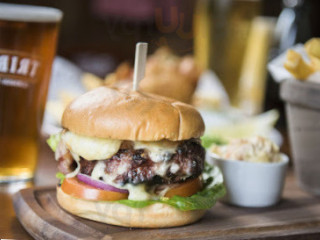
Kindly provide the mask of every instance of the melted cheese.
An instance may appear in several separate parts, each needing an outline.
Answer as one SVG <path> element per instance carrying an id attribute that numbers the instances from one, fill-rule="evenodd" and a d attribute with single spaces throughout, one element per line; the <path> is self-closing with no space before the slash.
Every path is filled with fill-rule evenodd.
<path id="1" fill-rule="evenodd" d="M 170 172 L 174 174 L 178 172 L 180 168 L 180 166 L 178 164 L 174 163 L 173 163 L 170 168 Z"/>
<path id="2" fill-rule="evenodd" d="M 164 162 L 160 164 L 155 166 L 154 169 L 155 173 L 160 176 L 164 177 L 171 164 L 169 164 L 165 162 Z"/>
<path id="3" fill-rule="evenodd" d="M 75 177 L 80 171 L 80 166 L 81 168 L 80 164 L 79 160 L 80 162 L 80 160 L 78 156 L 73 156 L 74 155 L 71 151 L 71 153 L 77 165 L 76 169 L 72 172 L 69 173 L 65 175 L 66 178 L 70 178 Z"/>
<path id="4" fill-rule="evenodd" d="M 91 178 L 95 180 L 102 180 L 99 178 L 103 178 L 103 181 L 107 183 L 108 185 L 109 183 L 108 179 L 109 181 L 108 175 L 105 174 L 105 168 L 106 166 L 104 162 L 102 161 L 98 161 L 93 170 L 91 174 Z"/>
<path id="5" fill-rule="evenodd" d="M 95 180 L 101 180 L 108 184 L 120 189 L 125 189 L 129 191 L 129 194 L 128 199 L 131 200 L 137 200 L 141 201 L 144 200 L 157 199 L 160 197 L 158 196 L 163 197 L 170 188 L 169 186 L 166 187 L 160 192 L 156 195 L 155 195 L 152 190 L 151 193 L 147 192 L 146 190 L 146 186 L 145 184 L 141 184 L 135 185 L 129 183 L 122 186 L 114 182 L 115 178 L 117 175 L 117 173 L 113 174 L 106 174 L 105 171 L 106 166 L 104 162 L 102 161 L 98 161 L 94 168 L 92 172 L 91 178 Z M 177 172 L 179 170 L 179 166 L 176 164 L 161 163 L 164 166 L 159 168 L 158 172 L 161 173 L 161 172 L 165 174 L 165 171 L 170 167 L 171 172 L 173 167 Z"/>
<path id="6" fill-rule="evenodd" d="M 127 184 L 123 187 L 129 191 L 129 194 L 128 199 L 131 200 L 148 200 L 152 198 L 152 195 L 147 192 L 145 188 L 145 184 L 131 185 L 133 184 Z"/>
<path id="7" fill-rule="evenodd" d="M 62 134 L 62 139 L 67 146 L 73 153 L 78 155 L 88 160 L 102 160 L 107 159 L 117 153 L 119 149 L 121 144 L 121 140 L 115 140 L 98 138 L 82 136 L 76 134 L 69 131 Z"/>
<path id="8" fill-rule="evenodd" d="M 93 170 L 91 176 L 92 179 L 97 180 L 101 180 L 108 184 L 120 189 L 125 189 L 129 191 L 129 194 L 128 199 L 131 200 L 146 200 L 151 199 L 152 195 L 148 193 L 145 189 L 145 184 L 131 185 L 133 184 L 126 184 L 123 186 L 119 185 L 114 182 L 115 177 L 117 174 L 114 175 L 105 173 L 105 169 L 106 165 L 103 161 L 98 161 Z"/>
<path id="9" fill-rule="evenodd" d="M 171 159 L 172 155 L 176 152 L 176 149 L 179 143 L 177 142 L 164 141 L 161 141 L 157 142 L 135 142 L 134 147 L 134 149 L 144 149 L 148 151 L 149 152 L 149 156 L 152 161 L 155 162 L 167 161 Z"/>

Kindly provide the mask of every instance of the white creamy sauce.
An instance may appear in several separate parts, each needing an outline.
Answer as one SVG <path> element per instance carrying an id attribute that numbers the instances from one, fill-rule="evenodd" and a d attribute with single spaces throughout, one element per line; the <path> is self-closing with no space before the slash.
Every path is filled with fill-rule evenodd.
<path id="1" fill-rule="evenodd" d="M 168 191 L 168 190 L 172 189 L 168 186 L 166 187 L 162 190 L 159 192 L 158 191 L 158 196 L 162 197 L 166 196 L 165 195 Z"/>
<path id="2" fill-rule="evenodd" d="M 69 173 L 64 176 L 67 178 L 71 178 L 76 176 L 80 171 L 80 161 L 79 163 L 80 159 L 78 158 L 76 159 L 75 157 L 74 160 L 75 160 L 77 165 L 76 169 L 72 172 Z"/>
<path id="3" fill-rule="evenodd" d="M 170 172 L 175 174 L 175 173 L 179 171 L 180 167 L 178 164 L 174 163 L 173 163 L 170 168 Z"/>
<path id="4" fill-rule="evenodd" d="M 176 151 L 178 144 L 177 142 L 161 141 L 157 142 L 135 142 L 134 147 L 134 149 L 144 149 L 148 151 L 150 159 L 154 162 L 159 162 L 166 161 L 170 160 L 172 156 Z"/>
<path id="5" fill-rule="evenodd" d="M 165 176 L 167 171 L 171 164 L 169 164 L 165 162 L 161 163 L 160 165 L 156 166 L 155 167 L 155 173 L 160 176 Z"/>
<path id="6" fill-rule="evenodd" d="M 133 184 L 127 184 L 123 187 L 129 191 L 129 194 L 128 199 L 131 200 L 148 200 L 152 198 L 152 195 L 147 192 L 145 188 L 145 184 L 131 185 Z"/>
<path id="7" fill-rule="evenodd" d="M 110 180 L 108 179 L 104 179 L 105 175 L 106 175 L 105 172 L 105 168 L 106 166 L 104 162 L 102 161 L 98 161 L 93 170 L 91 174 L 91 178 L 95 180 L 102 180 L 99 178 L 103 178 L 104 182 L 107 182 L 105 183 L 109 184 L 109 182 L 105 180 Z"/>
<path id="8" fill-rule="evenodd" d="M 88 160 L 102 160 L 107 159 L 117 153 L 119 149 L 121 144 L 121 140 L 115 140 L 99 138 L 90 137 L 82 136 L 76 134 L 69 131 L 62 134 L 62 139 L 69 149 L 74 153 Z"/>
<path id="9" fill-rule="evenodd" d="M 56 149 L 55 154 L 55 160 L 60 160 L 58 159 L 68 153 L 68 151 L 65 145 L 62 141 L 59 141 L 59 142 Z"/>
<path id="10" fill-rule="evenodd" d="M 121 175 L 127 172 L 130 166 L 131 165 L 127 163 L 125 164 L 124 165 L 123 161 L 117 169 L 117 175 Z"/>
<path id="11" fill-rule="evenodd" d="M 124 189 L 124 188 L 114 182 L 115 176 L 116 175 L 106 174 L 105 171 L 106 166 L 105 163 L 102 161 L 98 161 L 93 170 L 91 176 L 91 178 L 95 180 L 99 180 L 105 182 L 105 183 L 113 186 L 120 189 Z"/>
<path id="12" fill-rule="evenodd" d="M 147 200 L 151 198 L 151 194 L 147 193 L 145 189 L 145 185 L 144 184 L 134 185 L 130 184 L 126 184 L 123 186 L 119 186 L 121 185 L 114 183 L 114 179 L 116 175 L 108 174 L 105 173 L 105 169 L 106 165 L 103 161 L 98 161 L 93 170 L 91 176 L 92 179 L 97 180 L 102 180 L 99 178 L 102 178 L 105 183 L 113 186 L 120 189 L 125 189 L 129 191 L 129 194 L 128 199 L 131 200 Z"/>
<path id="13" fill-rule="evenodd" d="M 76 161 L 80 161 L 80 159 L 79 155 L 75 153 L 72 151 L 70 151 L 72 158 Z"/>

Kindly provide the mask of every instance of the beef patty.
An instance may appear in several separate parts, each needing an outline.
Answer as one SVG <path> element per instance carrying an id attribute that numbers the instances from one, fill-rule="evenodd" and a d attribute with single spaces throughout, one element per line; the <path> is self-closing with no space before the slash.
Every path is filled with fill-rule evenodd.
<path id="1" fill-rule="evenodd" d="M 110 158 L 105 160 L 98 160 L 104 162 L 105 166 L 105 173 L 112 176 L 115 183 L 122 185 L 128 183 L 137 184 L 142 183 L 165 184 L 177 183 L 189 178 L 198 177 L 202 172 L 204 167 L 205 151 L 198 139 L 192 139 L 181 142 L 174 153 L 169 160 L 160 162 L 153 162 L 150 158 L 147 150 L 141 149 L 136 150 L 130 145 L 126 144 L 125 148 L 122 147 L 117 153 Z M 90 161 L 80 158 L 80 172 L 90 176 L 94 168 L 98 161 L 96 160 Z M 58 167 L 60 171 L 66 173 L 66 162 L 70 163 L 70 154 L 67 154 L 60 158 Z M 68 172 L 72 172 L 73 168 L 71 164 Z M 67 156 L 69 159 L 65 159 Z"/>

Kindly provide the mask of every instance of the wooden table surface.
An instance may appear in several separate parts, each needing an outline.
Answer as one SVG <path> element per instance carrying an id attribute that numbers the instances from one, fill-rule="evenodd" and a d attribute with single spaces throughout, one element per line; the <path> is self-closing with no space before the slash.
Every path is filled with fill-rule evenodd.
<path id="1" fill-rule="evenodd" d="M 52 186 L 57 183 L 57 179 L 55 178 L 55 174 L 57 171 L 57 165 L 52 152 L 45 142 L 45 138 L 43 138 L 40 144 L 40 150 L 38 167 L 35 178 L 33 182 L 20 182 L 9 184 L 0 184 L 0 239 L 33 239 L 24 229 L 16 217 L 13 207 L 12 200 L 12 195 L 19 190 L 26 187 L 39 186 Z"/>
<path id="2" fill-rule="evenodd" d="M 43 139 L 41 144 L 38 168 L 34 182 L 18 183 L 7 185 L 0 185 L 0 238 L 19 239 L 32 239 L 31 237 L 23 228 L 16 217 L 13 209 L 12 198 L 12 194 L 25 187 L 38 186 L 54 186 L 57 182 L 55 176 L 56 170 L 56 163 L 54 160 L 53 154 Z M 291 192 L 293 187 L 301 199 L 310 199 L 317 202 L 319 200 L 296 188 L 292 172 L 290 169 L 286 182 L 286 186 L 284 194 L 285 199 L 289 192 Z M 304 226 L 302 230 L 300 225 L 299 229 L 300 234 L 293 238 L 291 237 L 284 239 L 320 239 L 320 228 L 318 232 L 314 230 L 316 225 L 311 228 L 307 223 L 304 230 Z M 319 223 L 320 216 L 316 214 L 314 219 L 317 224 Z M 303 211 L 303 206 L 299 206 L 300 210 Z M 280 236 L 275 235 L 274 239 Z M 274 234 L 277 234 L 276 230 Z"/>

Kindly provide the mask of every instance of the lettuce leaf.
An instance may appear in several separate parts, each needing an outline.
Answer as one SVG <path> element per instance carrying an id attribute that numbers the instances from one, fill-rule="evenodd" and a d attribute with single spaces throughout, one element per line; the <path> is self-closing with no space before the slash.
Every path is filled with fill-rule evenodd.
<path id="1" fill-rule="evenodd" d="M 56 174 L 56 178 L 60 179 L 59 180 L 59 184 L 61 185 L 66 177 L 65 176 L 62 172 L 57 172 Z"/>
<path id="2" fill-rule="evenodd" d="M 47 143 L 54 152 L 55 152 L 58 144 L 61 138 L 61 134 L 59 133 L 55 134 L 52 134 L 48 140 L 47 138 Z"/>
<path id="3" fill-rule="evenodd" d="M 164 197 L 158 200 L 148 200 L 144 201 L 128 200 L 129 199 L 123 200 L 119 200 L 115 202 L 135 208 L 142 208 L 150 205 L 156 203 L 161 203 L 170 205 L 180 210 L 184 211 L 205 209 L 209 209 L 215 204 L 217 200 L 225 195 L 226 190 L 223 184 L 223 180 L 222 175 L 218 167 L 206 165 L 204 173 L 204 189 L 201 191 L 189 197 L 175 196 L 171 198 L 166 198 Z"/>
<path id="4" fill-rule="evenodd" d="M 223 145 L 227 143 L 228 142 L 224 139 L 218 136 L 207 135 L 203 135 L 205 136 L 201 137 L 201 142 L 204 148 L 208 149 L 212 144 L 221 145 Z"/>

